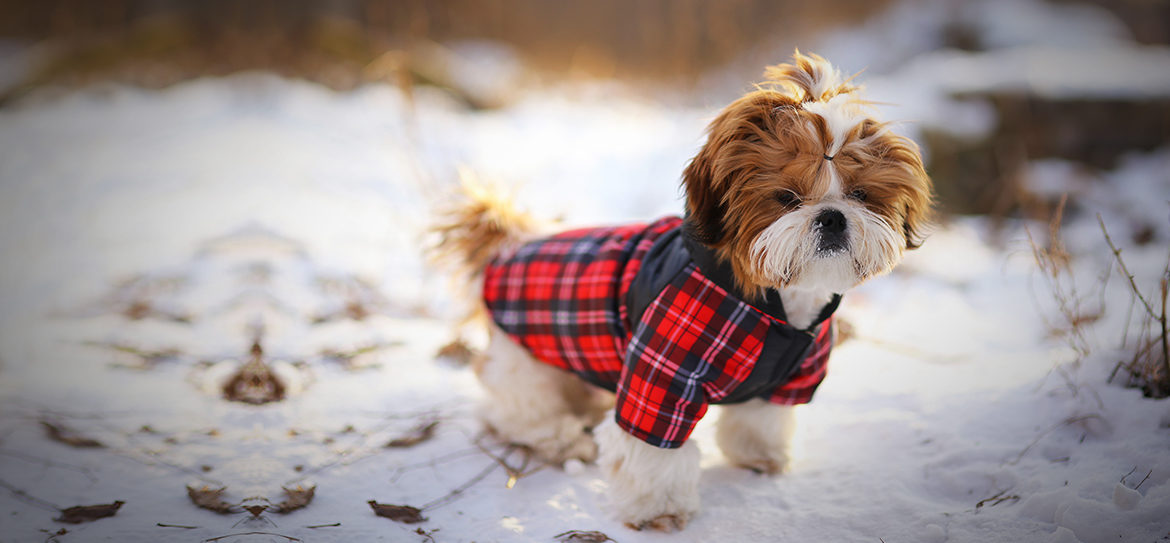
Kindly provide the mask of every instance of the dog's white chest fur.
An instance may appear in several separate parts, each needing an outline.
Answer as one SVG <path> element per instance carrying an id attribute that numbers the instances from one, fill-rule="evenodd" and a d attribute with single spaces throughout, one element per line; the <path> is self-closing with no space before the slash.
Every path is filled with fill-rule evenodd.
<path id="1" fill-rule="evenodd" d="M 799 329 L 806 329 L 832 299 L 833 293 L 828 291 L 790 287 L 780 290 L 781 298 L 789 324 Z"/>

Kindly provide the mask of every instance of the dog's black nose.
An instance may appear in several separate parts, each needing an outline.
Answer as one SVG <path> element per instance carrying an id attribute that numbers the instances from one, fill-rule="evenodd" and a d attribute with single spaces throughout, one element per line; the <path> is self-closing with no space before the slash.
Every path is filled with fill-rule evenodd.
<path id="1" fill-rule="evenodd" d="M 821 212 L 814 220 L 814 224 L 823 234 L 840 234 L 846 229 L 846 220 L 844 216 L 840 211 L 833 209 L 829 209 Z"/>

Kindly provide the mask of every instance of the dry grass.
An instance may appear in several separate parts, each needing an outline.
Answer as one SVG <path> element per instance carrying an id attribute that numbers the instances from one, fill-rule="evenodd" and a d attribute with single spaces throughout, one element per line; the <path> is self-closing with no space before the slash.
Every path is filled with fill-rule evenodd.
<path id="1" fill-rule="evenodd" d="M 1111 382 L 1122 369 L 1127 377 L 1126 386 L 1140 388 L 1147 397 L 1158 398 L 1170 397 L 1170 339 L 1168 335 L 1167 302 L 1170 289 L 1170 256 L 1161 273 L 1157 291 L 1152 297 L 1141 291 L 1123 258 L 1121 249 L 1116 246 L 1099 215 L 1098 222 L 1119 270 L 1126 279 L 1131 297 L 1126 326 L 1121 342 L 1122 351 L 1132 352 L 1131 359 L 1119 361 L 1110 377 Z M 1134 306 L 1140 306 L 1142 310 L 1136 325 L 1131 326 Z M 1136 331 L 1136 337 L 1131 338 L 1130 331 Z"/>
<path id="2" fill-rule="evenodd" d="M 1047 239 L 1043 245 L 1037 242 L 1030 230 L 1026 230 L 1035 261 L 1040 270 L 1049 294 L 1056 303 L 1059 317 L 1058 321 L 1050 321 L 1042 315 L 1051 335 L 1060 338 L 1072 349 L 1076 356 L 1070 364 L 1057 366 L 1054 370 L 1063 377 L 1067 386 L 1075 395 L 1078 391 L 1072 376 L 1093 348 L 1086 334 L 1086 328 L 1100 319 L 1104 312 L 1103 287 L 1108 275 L 1099 284 L 1103 285 L 1099 290 L 1086 294 L 1079 288 L 1071 266 L 1073 257 L 1068 253 L 1061 234 L 1061 229 L 1067 198 L 1062 198 L 1052 214 L 1049 224 Z"/>
<path id="3" fill-rule="evenodd" d="M 1156 292 L 1148 293 L 1142 291 L 1122 256 L 1122 250 L 1116 245 L 1098 214 L 1098 222 L 1117 269 L 1125 280 L 1131 297 L 1126 320 L 1121 332 L 1120 347 L 1129 357 L 1118 362 L 1108 380 L 1112 382 L 1119 374 L 1125 376 L 1124 386 L 1142 389 L 1144 396 L 1155 398 L 1170 398 L 1170 338 L 1168 334 L 1167 308 L 1170 291 L 1170 259 L 1161 271 Z M 1088 292 L 1079 289 L 1072 268 L 1072 259 L 1060 235 L 1066 198 L 1062 198 L 1052 215 L 1048 230 L 1048 238 L 1042 245 L 1027 231 L 1034 258 L 1044 279 L 1048 293 L 1056 303 L 1058 319 L 1054 321 L 1045 320 L 1052 336 L 1062 338 L 1075 354 L 1074 361 L 1055 367 L 1075 396 L 1079 391 L 1072 376 L 1096 347 L 1090 340 L 1086 330 L 1104 316 L 1106 287 L 1113 268 L 1109 267 Z M 1140 315 L 1134 320 L 1135 307 Z"/>

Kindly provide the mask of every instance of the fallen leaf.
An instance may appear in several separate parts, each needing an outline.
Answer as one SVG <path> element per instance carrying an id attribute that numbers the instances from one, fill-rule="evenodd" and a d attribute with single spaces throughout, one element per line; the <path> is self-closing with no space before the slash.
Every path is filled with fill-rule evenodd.
<path id="1" fill-rule="evenodd" d="M 119 500 L 112 503 L 84 506 L 75 506 L 61 510 L 61 516 L 53 520 L 60 522 L 75 524 L 94 521 L 103 518 L 114 516 L 120 508 L 125 502 Z"/>
<path id="2" fill-rule="evenodd" d="M 315 494 L 315 485 L 310 485 L 306 487 L 298 485 L 294 488 L 283 487 L 286 497 L 284 501 L 279 503 L 274 506 L 274 512 L 282 514 L 288 513 L 305 507 L 311 502 Z"/>
<path id="3" fill-rule="evenodd" d="M 198 488 L 188 485 L 187 489 L 189 497 L 196 506 L 215 512 L 222 514 L 227 514 L 235 511 L 234 506 L 222 500 L 222 496 L 227 487 L 215 488 L 204 486 Z"/>
<path id="4" fill-rule="evenodd" d="M 105 446 L 102 443 L 96 440 L 84 436 L 71 429 L 61 425 L 46 421 L 40 421 L 40 424 L 45 428 L 47 435 L 51 440 L 67 445 L 79 448 L 101 448 Z"/>
<path id="5" fill-rule="evenodd" d="M 475 354 L 473 350 L 462 340 L 457 339 L 445 345 L 438 350 L 435 357 L 441 359 L 446 359 L 455 364 L 461 366 L 465 366 L 470 364 Z"/>
<path id="6" fill-rule="evenodd" d="M 222 387 L 223 397 L 230 401 L 259 405 L 284 400 L 286 392 L 286 386 L 283 381 L 264 360 L 258 340 L 253 346 L 250 360 L 239 368 L 237 372 L 232 375 Z"/>
<path id="7" fill-rule="evenodd" d="M 378 353 L 389 348 L 402 345 L 401 341 L 375 343 L 359 347 L 348 351 L 331 348 L 320 350 L 320 356 L 327 360 L 337 363 L 345 370 L 354 370 L 377 367 Z"/>
<path id="8" fill-rule="evenodd" d="M 588 531 L 572 530 L 554 536 L 555 539 L 564 543 L 603 543 L 609 541 L 616 541 L 600 531 Z"/>
<path id="9" fill-rule="evenodd" d="M 381 504 L 373 500 L 369 500 L 368 503 L 377 516 L 388 518 L 397 522 L 408 524 L 413 524 L 426 521 L 428 519 L 421 515 L 421 510 L 415 507 L 404 505 Z"/>
<path id="10" fill-rule="evenodd" d="M 853 322 L 843 317 L 838 317 L 834 319 L 834 324 L 836 331 L 835 345 L 841 345 L 857 337 L 857 332 L 856 327 Z"/>
<path id="11" fill-rule="evenodd" d="M 415 428 L 407 435 L 389 441 L 384 447 L 389 448 L 405 448 L 415 446 L 432 438 L 440 421 L 432 421 Z"/>

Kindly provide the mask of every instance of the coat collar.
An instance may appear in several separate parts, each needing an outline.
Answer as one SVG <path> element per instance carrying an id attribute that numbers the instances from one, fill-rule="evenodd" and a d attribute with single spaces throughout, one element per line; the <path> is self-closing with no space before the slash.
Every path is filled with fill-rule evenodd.
<path id="1" fill-rule="evenodd" d="M 694 235 L 689 221 L 683 220 L 682 235 L 684 246 L 699 269 L 705 276 L 717 285 L 772 317 L 787 324 L 788 320 L 779 291 L 772 289 L 767 290 L 762 301 L 746 295 L 736 284 L 730 264 L 724 260 L 719 259 L 715 251 L 706 245 L 698 241 Z M 839 305 L 842 295 L 834 294 L 831 299 L 822 309 L 806 330 L 810 331 L 829 318 Z"/>

